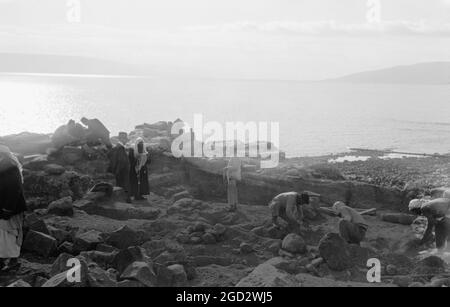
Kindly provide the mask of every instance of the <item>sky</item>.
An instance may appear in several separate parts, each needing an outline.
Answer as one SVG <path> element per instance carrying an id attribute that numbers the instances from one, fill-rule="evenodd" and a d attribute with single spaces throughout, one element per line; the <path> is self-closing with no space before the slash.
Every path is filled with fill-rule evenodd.
<path id="1" fill-rule="evenodd" d="M 305 80 L 330 78 L 351 73 L 394 66 L 433 61 L 450 61 L 450 0 L 206 0 L 0 0 L 0 52 L 28 52 L 97 57 L 153 67 L 158 71 L 208 77 L 291 80 Z"/>

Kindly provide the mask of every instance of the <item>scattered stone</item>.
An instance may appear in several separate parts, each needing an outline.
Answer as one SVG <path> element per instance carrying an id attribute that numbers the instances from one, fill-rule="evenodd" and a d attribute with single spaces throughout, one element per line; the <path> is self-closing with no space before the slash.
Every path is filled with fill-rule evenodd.
<path id="1" fill-rule="evenodd" d="M 190 243 L 193 244 L 201 244 L 203 242 L 201 237 L 195 236 L 191 236 L 190 239 Z"/>
<path id="2" fill-rule="evenodd" d="M 55 164 L 49 164 L 44 167 L 44 171 L 49 175 L 53 176 L 57 176 L 61 175 L 66 172 L 66 170 L 63 166 Z"/>
<path id="3" fill-rule="evenodd" d="M 410 288 L 413 288 L 418 287 L 416 288 L 420 287 L 424 287 L 424 284 L 419 282 L 413 282 L 407 286 Z"/>
<path id="4" fill-rule="evenodd" d="M 320 255 L 326 262 L 330 269 L 337 271 L 343 271 L 353 266 L 352 260 L 348 245 L 338 234 L 333 233 L 329 233 L 323 237 L 319 243 L 319 251 Z"/>
<path id="5" fill-rule="evenodd" d="M 177 193 L 173 195 L 173 198 L 174 202 L 175 202 L 181 199 L 186 198 L 192 198 L 192 197 L 188 191 L 183 191 L 178 193 Z"/>
<path id="6" fill-rule="evenodd" d="M 267 250 L 272 253 L 278 255 L 278 253 L 282 245 L 282 241 L 279 240 L 279 241 L 273 243 L 269 246 Z"/>
<path id="7" fill-rule="evenodd" d="M 72 197 L 69 196 L 58 200 L 51 203 L 48 208 L 48 213 L 60 216 L 69 216 L 69 217 L 73 216 L 74 212 L 72 203 L 73 203 Z"/>
<path id="8" fill-rule="evenodd" d="M 448 287 L 450 284 L 450 279 L 448 278 L 436 277 L 438 278 L 433 278 L 430 283 L 425 286 L 428 287 L 435 287 L 433 288 Z"/>
<path id="9" fill-rule="evenodd" d="M 284 257 L 291 258 L 291 259 L 295 258 L 295 255 L 283 249 L 279 249 L 278 255 L 282 257 Z"/>
<path id="10" fill-rule="evenodd" d="M 227 227 L 222 224 L 218 223 L 219 224 L 215 224 L 212 230 L 212 232 L 215 236 L 220 237 L 224 235 L 225 235 L 226 231 L 227 231 Z"/>
<path id="11" fill-rule="evenodd" d="M 83 200 L 85 201 L 75 204 L 79 209 L 84 211 L 88 214 L 93 215 L 97 215 L 107 217 L 113 219 L 125 221 L 126 220 L 134 219 L 155 220 L 161 213 L 159 209 L 150 207 L 136 207 L 135 205 L 121 202 L 109 203 L 98 203 L 94 201 L 90 200 Z"/>
<path id="12" fill-rule="evenodd" d="M 117 287 L 124 288 L 141 288 L 146 287 L 146 286 L 138 281 L 130 280 L 124 280 L 117 283 Z"/>
<path id="13" fill-rule="evenodd" d="M 189 263 L 185 263 L 187 264 L 184 264 L 184 268 L 187 276 L 187 280 L 190 281 L 191 281 L 197 278 L 197 272 L 195 266 Z"/>
<path id="14" fill-rule="evenodd" d="M 134 246 L 140 245 L 143 243 L 141 237 L 143 236 L 134 230 L 127 226 L 124 226 L 119 229 L 115 231 L 110 233 L 105 241 L 108 244 L 117 248 L 121 249 L 125 249 L 129 247 Z"/>
<path id="15" fill-rule="evenodd" d="M 307 252 L 306 245 L 303 239 L 303 238 L 296 234 L 292 233 L 291 233 L 284 238 L 282 244 L 282 249 L 289 252 L 293 254 L 303 254 Z"/>
<path id="16" fill-rule="evenodd" d="M 254 250 L 253 246 L 250 244 L 243 242 L 240 246 L 240 253 L 243 254 L 249 254 L 253 252 Z"/>
<path id="17" fill-rule="evenodd" d="M 89 284 L 90 287 L 105 287 L 109 288 L 116 287 L 117 283 L 114 279 L 113 280 L 109 274 L 97 265 L 90 265 L 89 268 L 88 276 Z"/>
<path id="18" fill-rule="evenodd" d="M 286 235 L 286 233 L 282 230 L 274 226 L 273 226 L 268 229 L 267 230 L 267 236 L 273 239 L 283 239 Z"/>
<path id="19" fill-rule="evenodd" d="M 157 278 L 155 272 L 154 274 L 153 268 L 150 267 L 148 263 L 144 262 L 134 262 L 128 266 L 121 275 L 120 278 L 122 280 L 133 280 L 138 281 L 148 287 L 152 287 L 155 286 Z"/>
<path id="20" fill-rule="evenodd" d="M 206 244 L 214 244 L 216 243 L 216 239 L 214 235 L 210 233 L 207 233 L 202 236 L 202 241 Z"/>
<path id="21" fill-rule="evenodd" d="M 176 287 L 180 287 L 185 285 L 187 281 L 187 275 L 183 266 L 179 264 L 175 264 L 168 267 L 167 268 L 170 272 L 172 276 L 171 282 L 172 286 Z"/>
<path id="22" fill-rule="evenodd" d="M 435 256 L 429 256 L 420 261 L 415 267 L 413 271 L 414 274 L 420 275 L 424 274 L 429 275 L 437 275 L 441 274 L 445 272 L 447 267 L 446 263 L 439 257 Z"/>
<path id="23" fill-rule="evenodd" d="M 88 266 L 86 262 L 82 257 L 78 257 L 74 258 L 72 255 L 66 254 L 61 254 L 56 260 L 52 266 L 50 276 L 53 276 L 41 287 L 85 287 L 89 286 L 88 273 Z M 79 282 L 75 279 L 76 280 L 71 280 L 67 277 L 75 278 L 77 274 L 80 278 Z M 77 263 L 74 261 L 78 261 L 80 266 L 76 268 L 74 265 Z"/>
<path id="24" fill-rule="evenodd" d="M 46 235 L 50 235 L 49 227 L 46 224 L 42 219 L 38 218 L 36 214 L 32 213 L 26 217 L 24 222 L 25 228 L 27 228 L 34 231 L 46 234 Z"/>
<path id="25" fill-rule="evenodd" d="M 54 253 L 57 249 L 57 240 L 50 236 L 43 233 L 30 230 L 27 234 L 23 243 L 23 249 L 30 252 L 34 252 L 44 257 L 48 257 Z"/>
<path id="26" fill-rule="evenodd" d="M 119 274 L 122 274 L 127 267 L 131 264 L 135 262 L 147 262 L 147 258 L 145 254 L 143 249 L 139 247 L 130 247 L 128 248 L 123 250 L 116 254 L 113 261 L 113 267 L 117 270 Z"/>
<path id="27" fill-rule="evenodd" d="M 411 277 L 407 276 L 398 276 L 394 278 L 393 281 L 394 284 L 400 287 L 408 287 L 413 281 Z"/>
<path id="28" fill-rule="evenodd" d="M 118 252 L 117 248 L 114 247 L 103 243 L 99 243 L 101 244 L 98 244 L 96 250 L 100 252 L 109 253 Z"/>
<path id="29" fill-rule="evenodd" d="M 86 251 L 88 252 L 84 252 L 80 253 L 80 257 L 81 256 L 92 261 L 97 264 L 102 265 L 100 266 L 106 267 L 110 266 L 112 264 L 117 253 L 115 252 L 108 253 L 104 252 L 96 251 Z"/>
<path id="30" fill-rule="evenodd" d="M 387 264 L 386 270 L 386 274 L 389 275 L 397 275 L 398 273 L 397 267 L 394 265 L 389 264 L 388 266 Z"/>
<path id="31" fill-rule="evenodd" d="M 32 286 L 28 283 L 22 280 L 19 280 L 15 282 L 7 286 L 7 287 L 11 287 L 22 288 L 30 287 Z"/>
<path id="32" fill-rule="evenodd" d="M 53 227 L 54 226 L 48 226 L 48 228 L 50 235 L 56 239 L 59 245 L 60 244 L 61 244 L 67 241 L 67 242 L 71 242 L 72 240 L 72 234 L 67 231 Z"/>
<path id="33" fill-rule="evenodd" d="M 58 247 L 58 251 L 61 255 L 61 253 L 74 254 L 74 247 L 73 243 L 68 242 L 64 242 Z"/>
<path id="34" fill-rule="evenodd" d="M 201 222 L 196 222 L 193 226 L 193 232 L 196 233 L 194 232 L 202 233 L 206 231 L 206 230 L 210 228 L 210 226 L 205 223 Z"/>
<path id="35" fill-rule="evenodd" d="M 269 263 L 263 263 L 257 267 L 246 277 L 241 280 L 235 287 L 294 287 L 299 286 L 299 282 L 293 275 L 276 268 L 276 267 Z"/>
<path id="36" fill-rule="evenodd" d="M 312 260 L 310 264 L 315 267 L 317 267 L 321 265 L 323 262 L 324 264 L 324 259 L 322 258 L 317 258 L 313 260 L 313 262 Z"/>
<path id="37" fill-rule="evenodd" d="M 41 276 L 36 276 L 36 278 L 33 286 L 36 287 L 42 287 L 48 280 L 48 279 Z"/>
<path id="38" fill-rule="evenodd" d="M 181 233 L 179 233 L 176 237 L 176 239 L 179 243 L 184 244 L 186 244 L 190 243 L 190 239 L 189 235 Z"/>
<path id="39" fill-rule="evenodd" d="M 87 251 L 94 250 L 96 249 L 97 245 L 103 242 L 100 231 L 92 230 L 90 231 L 76 235 L 74 239 L 74 250 L 77 252 Z"/>
<path id="40" fill-rule="evenodd" d="M 71 268 L 68 265 L 69 260 L 75 257 L 70 254 L 66 253 L 63 253 L 59 255 L 53 263 L 50 272 L 50 276 L 54 276 L 62 272 L 64 272 Z"/>

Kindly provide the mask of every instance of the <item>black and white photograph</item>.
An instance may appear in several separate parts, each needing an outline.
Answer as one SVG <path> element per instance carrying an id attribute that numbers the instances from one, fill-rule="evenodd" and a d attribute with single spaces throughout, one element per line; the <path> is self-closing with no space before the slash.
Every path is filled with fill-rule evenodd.
<path id="1" fill-rule="evenodd" d="M 56 288 L 155 288 L 153 295 L 170 304 L 256 303 L 262 305 L 281 301 L 283 288 L 322 288 L 450 287 L 450 0 L 15 0 L 0 0 L 0 287 Z"/>

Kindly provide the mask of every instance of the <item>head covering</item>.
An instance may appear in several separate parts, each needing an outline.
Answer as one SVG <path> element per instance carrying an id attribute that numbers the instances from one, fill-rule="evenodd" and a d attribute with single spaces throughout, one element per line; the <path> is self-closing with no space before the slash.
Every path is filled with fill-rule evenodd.
<path id="1" fill-rule="evenodd" d="M 0 144 L 0 172 L 4 171 L 12 167 L 17 167 L 19 170 L 22 177 L 22 183 L 23 181 L 22 170 L 22 166 L 18 159 L 17 158 L 10 150 L 7 146 L 3 145 Z"/>
<path id="2" fill-rule="evenodd" d="M 340 210 L 341 210 L 345 207 L 346 207 L 345 203 L 341 202 L 343 201 L 339 201 L 335 203 L 334 204 L 332 208 L 335 212 L 340 212 Z"/>
<path id="3" fill-rule="evenodd" d="M 411 200 L 408 206 L 409 211 L 420 210 L 421 210 L 422 206 L 427 202 L 427 200 L 421 199 L 415 199 Z"/>
<path id="4" fill-rule="evenodd" d="M 145 147 L 145 145 L 144 140 L 140 137 L 138 138 L 137 138 L 135 143 L 134 146 L 134 154 L 137 161 L 136 166 L 136 171 L 139 172 L 143 166 L 147 163 L 148 155 L 148 153 Z M 143 152 L 141 153 L 139 153 L 138 146 L 141 142 L 143 145 Z"/>

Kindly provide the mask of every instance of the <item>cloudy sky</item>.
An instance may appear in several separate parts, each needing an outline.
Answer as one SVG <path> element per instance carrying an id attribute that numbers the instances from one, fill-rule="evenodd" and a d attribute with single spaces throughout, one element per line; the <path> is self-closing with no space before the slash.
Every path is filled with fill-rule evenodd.
<path id="1" fill-rule="evenodd" d="M 187 72 L 197 76 L 240 78 L 289 79 L 299 80 L 328 78 L 350 73 L 399 65 L 430 61 L 450 61 L 450 0 L 215 0 L 0 0 L 0 52 L 33 52 L 90 56 L 117 60 L 135 64 L 149 65 L 160 70 Z M 78 20 L 78 1 L 80 5 L 80 20 Z"/>

